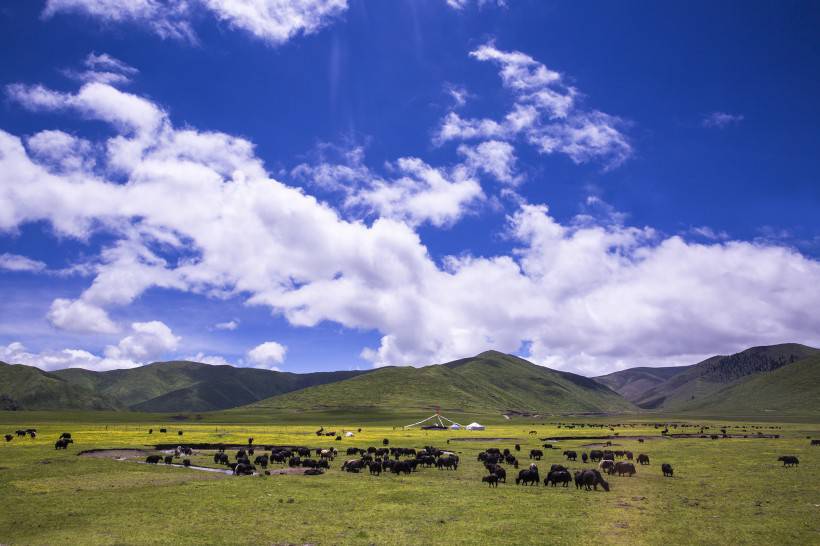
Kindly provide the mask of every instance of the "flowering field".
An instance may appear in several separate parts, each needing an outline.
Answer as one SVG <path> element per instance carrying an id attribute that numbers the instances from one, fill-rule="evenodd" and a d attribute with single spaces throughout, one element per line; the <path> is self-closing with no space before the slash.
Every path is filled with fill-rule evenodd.
<path id="1" fill-rule="evenodd" d="M 153 422 L 118 422 L 109 414 L 73 423 L 64 416 L 39 414 L 35 423 L 30 415 L 0 414 L 0 434 L 31 427 L 37 428 L 37 438 L 17 437 L 0 445 L 0 493 L 4 502 L 0 517 L 0 544 L 281 544 L 285 543 L 346 544 L 624 544 L 692 543 L 711 544 L 811 544 L 820 542 L 820 447 L 812 447 L 806 436 L 820 436 L 820 425 L 763 423 L 745 433 L 779 434 L 781 438 L 663 438 L 654 424 L 643 421 L 596 428 L 516 421 L 490 426 L 484 432 L 432 432 L 377 426 L 290 425 Z M 110 456 L 78 456 L 79 451 L 132 448 L 154 453 L 156 444 L 246 444 L 250 436 L 256 444 L 336 447 L 341 452 L 324 476 L 266 475 L 239 477 L 174 466 L 138 464 L 142 456 L 119 461 Z M 562 451 L 600 449 L 604 439 L 549 440 L 556 449 L 543 449 L 544 438 L 560 436 L 615 436 L 612 448 L 648 454 L 652 464 L 638 467 L 635 477 L 608 476 L 611 492 L 514 485 L 515 470 L 508 465 L 508 482 L 493 490 L 480 481 L 485 471 L 476 454 L 489 447 L 510 448 L 526 468 L 530 449 L 541 448 L 546 454 L 538 464 L 543 479 L 551 463 L 564 463 L 573 470 L 593 465 L 565 461 Z M 422 469 L 408 476 L 352 474 L 339 470 L 348 447 L 381 446 L 386 438 L 390 446 L 413 447 L 432 445 L 458 453 L 461 463 L 457 471 Z M 691 421 L 715 433 L 727 424 L 730 435 L 742 434 L 741 423 Z M 194 465 L 214 466 L 211 449 L 200 449 L 190 457 Z M 339 440 L 314 434 L 320 426 L 337 432 L 352 431 L 354 436 Z M 62 432 L 70 432 L 75 442 L 64 451 L 53 447 Z M 798 455 L 800 466 L 784 469 L 777 456 Z M 664 478 L 659 466 L 665 461 L 675 466 L 674 478 Z"/>

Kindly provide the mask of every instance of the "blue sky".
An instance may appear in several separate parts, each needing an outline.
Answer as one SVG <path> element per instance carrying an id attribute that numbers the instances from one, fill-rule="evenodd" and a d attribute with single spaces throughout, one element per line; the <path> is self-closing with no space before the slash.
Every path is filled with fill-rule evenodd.
<path id="1" fill-rule="evenodd" d="M 300 371 L 443 362 L 494 347 L 558 368 L 594 375 L 633 365 L 672 365 L 753 345 L 791 341 L 820 344 L 820 153 L 820 33 L 820 8 L 813 2 L 596 3 L 491 1 L 198 0 L 174 9 L 161 0 L 12 2 L 0 9 L 3 101 L 0 110 L 0 359 L 55 368 L 70 366 L 107 369 L 178 357 Z"/>

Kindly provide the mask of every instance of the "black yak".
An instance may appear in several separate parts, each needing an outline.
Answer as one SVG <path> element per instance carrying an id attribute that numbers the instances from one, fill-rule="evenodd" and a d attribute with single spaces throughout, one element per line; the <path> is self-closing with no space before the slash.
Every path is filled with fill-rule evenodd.
<path id="1" fill-rule="evenodd" d="M 8 442 L 12 441 L 13 437 L 13 435 L 11 434 L 5 434 L 5 441 Z"/>
<path id="2" fill-rule="evenodd" d="M 577 458 L 577 453 L 574 451 L 570 451 L 568 450 L 563 452 L 563 454 L 567 459 L 568 460 L 575 461 Z"/>
<path id="3" fill-rule="evenodd" d="M 516 485 L 520 484 L 537 486 L 540 482 L 540 478 L 539 473 L 537 467 L 531 467 L 531 468 L 520 471 L 516 480 Z"/>
<path id="4" fill-rule="evenodd" d="M 638 463 L 642 465 L 646 465 L 650 464 L 650 459 L 648 455 L 644 454 L 639 454 L 637 459 Z"/>
<path id="5" fill-rule="evenodd" d="M 158 464 L 162 458 L 160 455 L 150 455 L 146 457 L 145 462 L 149 464 Z"/>
<path id="6" fill-rule="evenodd" d="M 664 477 L 673 477 L 673 469 L 671 465 L 667 463 L 662 463 L 661 467 Z"/>
<path id="7" fill-rule="evenodd" d="M 615 463 L 612 473 L 616 473 L 620 476 L 627 475 L 630 477 L 634 475 L 636 471 L 633 463 L 622 461 Z"/>
<path id="8" fill-rule="evenodd" d="M 530 451 L 529 458 L 531 459 L 540 460 L 543 456 L 543 451 L 542 451 L 538 449 L 533 449 Z"/>
<path id="9" fill-rule="evenodd" d="M 799 464 L 799 459 L 795 456 L 782 456 L 778 458 L 778 461 L 782 461 L 784 463 L 783 467 L 791 467 Z"/>
<path id="10" fill-rule="evenodd" d="M 600 450 L 591 450 L 589 455 L 590 461 L 595 462 L 600 461 L 603 457 L 603 452 Z"/>
<path id="11" fill-rule="evenodd" d="M 593 469 L 591 470 L 587 470 L 576 472 L 575 479 L 576 487 L 583 487 L 589 490 L 593 489 L 597 490 L 597 486 L 600 484 L 605 491 L 609 491 L 609 484 L 603 478 L 599 471 Z"/>
<path id="12" fill-rule="evenodd" d="M 164 457 L 164 463 L 167 464 L 172 464 L 173 462 L 173 456 L 169 455 L 168 455 Z"/>
<path id="13" fill-rule="evenodd" d="M 488 486 L 493 487 L 497 487 L 498 485 L 499 478 L 494 474 L 490 474 L 490 475 L 482 477 L 482 482 L 487 483 L 488 483 Z"/>
<path id="14" fill-rule="evenodd" d="M 546 486 L 551 484 L 553 487 L 560 483 L 567 488 L 572 478 L 568 470 L 562 469 L 564 470 L 558 470 L 550 471 L 544 481 L 544 485 Z"/>
<path id="15" fill-rule="evenodd" d="M 253 465 L 245 463 L 237 463 L 233 470 L 234 475 L 251 475 L 255 472 L 255 468 Z"/>

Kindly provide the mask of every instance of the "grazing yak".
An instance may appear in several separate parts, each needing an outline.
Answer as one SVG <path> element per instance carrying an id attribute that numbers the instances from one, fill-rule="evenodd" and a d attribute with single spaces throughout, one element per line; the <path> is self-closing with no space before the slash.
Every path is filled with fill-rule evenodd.
<path id="1" fill-rule="evenodd" d="M 531 485 L 536 486 L 540 483 L 540 478 L 539 473 L 537 467 L 530 467 L 529 469 L 521 470 L 518 475 L 516 479 L 516 485 L 522 484 L 523 485 Z"/>
<path id="2" fill-rule="evenodd" d="M 582 461 L 585 465 L 588 461 L 589 457 L 587 453 L 586 452 L 582 452 L 581 456 L 582 460 Z"/>
<path id="3" fill-rule="evenodd" d="M 634 475 L 637 472 L 633 463 L 622 461 L 618 461 L 614 466 L 610 473 L 616 473 L 620 476 L 627 475 L 630 477 Z"/>
<path id="4" fill-rule="evenodd" d="M 173 456 L 169 455 L 168 455 L 164 457 L 164 463 L 167 464 L 172 464 L 173 462 Z"/>
<path id="5" fill-rule="evenodd" d="M 815 446 L 820 446 L 820 439 L 812 439 L 810 445 Z"/>
<path id="6" fill-rule="evenodd" d="M 628 460 L 633 460 L 633 452 L 629 451 L 627 451 L 626 450 L 625 455 Z"/>
<path id="7" fill-rule="evenodd" d="M 145 462 L 148 464 L 158 464 L 162 458 L 160 455 L 150 455 L 146 457 Z"/>
<path id="8" fill-rule="evenodd" d="M 550 471 L 544 481 L 544 485 L 546 486 L 551 484 L 554 487 L 560 483 L 565 487 L 568 487 L 570 482 L 573 480 L 568 470 L 556 470 L 554 471 Z"/>
<path id="9" fill-rule="evenodd" d="M 391 471 L 397 475 L 403 472 L 408 475 L 413 471 L 413 467 L 410 461 L 397 461 L 392 465 Z"/>
<path id="10" fill-rule="evenodd" d="M 356 459 L 352 459 L 344 462 L 341 468 L 344 471 L 355 473 L 359 473 L 363 467 L 365 463 L 360 460 Z"/>
<path id="11" fill-rule="evenodd" d="M 577 452 L 568 450 L 563 452 L 563 454 L 567 459 L 568 460 L 575 461 L 577 458 Z"/>
<path id="12" fill-rule="evenodd" d="M 383 469 L 382 463 L 378 461 L 367 464 L 371 475 L 374 475 L 379 476 L 381 473 Z"/>
<path id="13" fill-rule="evenodd" d="M 532 449 L 529 454 L 529 458 L 531 459 L 540 460 L 543 456 L 543 451 L 538 449 Z"/>
<path id="14" fill-rule="evenodd" d="M 62 439 L 72 439 L 72 434 L 68 432 L 65 432 L 61 434 L 59 438 Z"/>
<path id="15" fill-rule="evenodd" d="M 487 483 L 489 487 L 497 487 L 498 485 L 499 478 L 494 474 L 490 474 L 490 475 L 482 477 L 482 482 Z"/>
<path id="16" fill-rule="evenodd" d="M 591 462 L 596 462 L 600 461 L 603 457 L 603 452 L 600 450 L 591 450 L 589 456 Z"/>
<path id="17" fill-rule="evenodd" d="M 68 439 L 63 438 L 59 439 L 55 442 L 55 448 L 56 450 L 63 449 L 65 450 L 72 441 Z"/>
<path id="18" fill-rule="evenodd" d="M 457 456 L 451 455 L 445 457 L 439 457 L 436 461 L 436 467 L 441 470 L 442 469 L 448 469 L 457 470 L 459 461 Z"/>
<path id="19" fill-rule="evenodd" d="M 12 441 L 13 437 L 13 435 L 11 434 L 5 434 L 5 441 L 8 442 Z"/>
<path id="20" fill-rule="evenodd" d="M 664 477 L 673 477 L 673 469 L 671 465 L 667 463 L 662 463 L 661 467 Z"/>
<path id="21" fill-rule="evenodd" d="M 160 428 L 159 431 L 161 433 L 167 433 L 167 429 L 165 428 Z"/>
<path id="22" fill-rule="evenodd" d="M 187 459 L 187 458 L 182 461 L 183 462 L 183 466 L 188 467 L 192 466 L 191 465 L 191 463 L 190 459 Z"/>
<path id="23" fill-rule="evenodd" d="M 650 459 L 648 455 L 644 454 L 639 454 L 637 460 L 639 464 L 644 465 L 649 465 L 650 463 Z"/>
<path id="24" fill-rule="evenodd" d="M 269 461 L 269 457 L 266 455 L 255 456 L 257 457 L 254 460 L 254 464 L 260 466 L 264 469 L 265 468 L 267 468 Z"/>
<path id="25" fill-rule="evenodd" d="M 784 467 L 791 467 L 799 464 L 799 459 L 795 456 L 790 456 L 782 456 L 778 458 L 778 461 L 782 461 Z"/>
<path id="26" fill-rule="evenodd" d="M 254 466 L 248 463 L 241 462 L 236 465 L 233 470 L 234 475 L 253 475 L 256 470 Z"/>
<path id="27" fill-rule="evenodd" d="M 223 452 L 219 452 L 221 453 L 215 453 L 213 459 L 215 464 L 223 464 L 227 465 L 229 462 L 229 458 L 227 454 Z"/>
<path id="28" fill-rule="evenodd" d="M 612 473 L 612 469 L 613 470 L 615 465 L 614 461 L 608 460 L 602 460 L 599 464 L 599 470 L 609 473 Z"/>
<path id="29" fill-rule="evenodd" d="M 495 475 L 497 479 L 506 483 L 506 470 L 501 466 L 497 464 L 489 464 L 484 466 L 490 475 Z"/>
<path id="30" fill-rule="evenodd" d="M 575 476 L 575 483 L 577 489 L 585 488 L 592 491 L 593 487 L 597 492 L 597 486 L 601 485 L 605 492 L 610 490 L 608 482 L 605 481 L 598 470 L 591 469 L 591 470 L 576 471 Z"/>
<path id="31" fill-rule="evenodd" d="M 521 447 L 520 444 L 515 444 L 515 446 L 514 446 L 516 451 L 521 451 Z M 817 442 L 820 443 L 820 441 Z"/>

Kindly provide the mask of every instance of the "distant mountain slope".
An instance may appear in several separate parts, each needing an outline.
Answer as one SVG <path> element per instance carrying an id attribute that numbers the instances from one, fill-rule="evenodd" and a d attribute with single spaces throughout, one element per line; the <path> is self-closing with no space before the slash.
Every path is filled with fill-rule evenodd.
<path id="1" fill-rule="evenodd" d="M 59 371 L 54 373 L 78 385 L 90 386 L 97 392 L 119 401 L 131 409 L 148 412 L 165 411 L 207 411 L 223 409 L 244 405 L 275 395 L 307 387 L 350 378 L 364 372 L 347 371 L 298 374 L 250 368 L 240 368 L 226 365 L 218 366 L 186 361 L 172 361 L 155 363 L 132 369 L 101 372 L 73 369 Z"/>
<path id="2" fill-rule="evenodd" d="M 651 388 L 634 401 L 638 406 L 645 409 L 660 409 L 672 411 L 682 410 L 697 404 L 702 399 L 729 385 L 756 374 L 766 374 L 812 355 L 820 354 L 820 350 L 797 344 L 783 344 L 770 346 L 755 347 L 733 355 L 725 356 L 715 356 L 693 366 L 688 367 L 665 381 Z"/>
<path id="3" fill-rule="evenodd" d="M 809 415 L 820 416 L 820 352 L 772 371 L 752 375 L 712 393 L 687 405 L 685 411 L 705 415 L 736 416 L 775 415 L 779 416 L 800 415 Z"/>
<path id="4" fill-rule="evenodd" d="M 8 364 L 0 361 L 0 410 L 42 409 L 47 410 L 61 409 L 84 410 L 106 410 L 121 409 L 124 407 L 115 401 L 97 393 L 87 387 L 73 384 L 55 375 L 30 366 Z"/>
<path id="5" fill-rule="evenodd" d="M 607 387 L 591 379 L 538 366 L 520 358 L 489 350 L 477 356 L 448 363 L 420 368 L 406 367 L 387 367 L 337 383 L 309 388 L 274 397 L 251 405 L 253 410 L 312 410 L 316 411 L 370 408 L 392 409 L 399 411 L 414 409 L 430 410 L 438 404 L 445 411 L 505 413 L 510 412 L 611 412 L 633 410 L 634 406 Z"/>
<path id="6" fill-rule="evenodd" d="M 689 366 L 678 366 L 676 367 L 636 367 L 597 377 L 594 380 L 607 386 L 627 399 L 633 402 L 638 400 L 650 389 L 664 382 L 673 376 L 686 370 Z"/>

